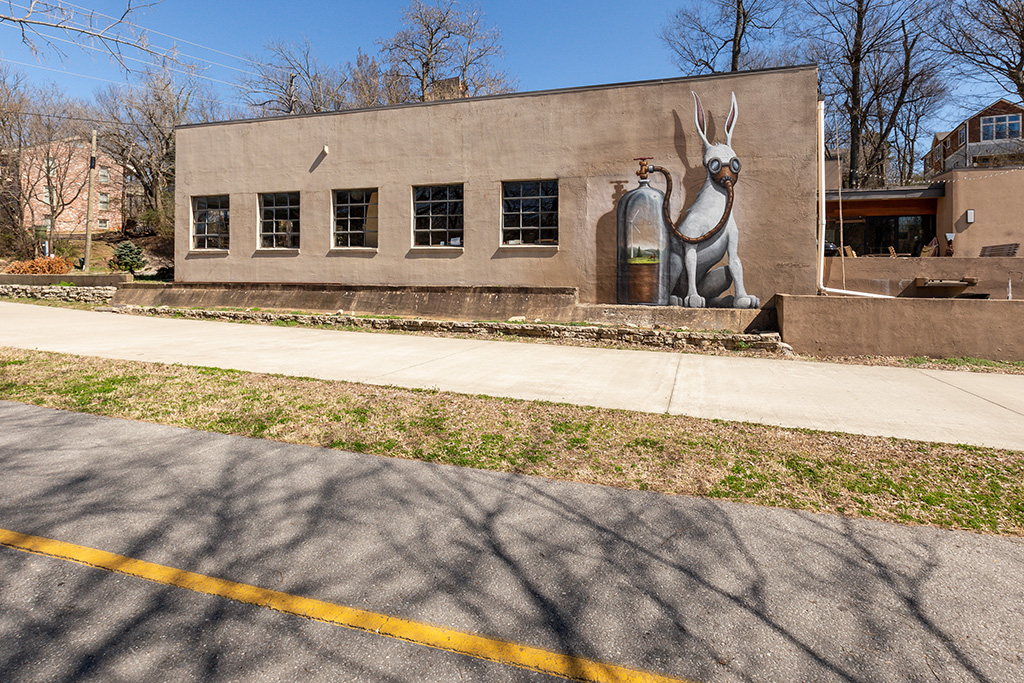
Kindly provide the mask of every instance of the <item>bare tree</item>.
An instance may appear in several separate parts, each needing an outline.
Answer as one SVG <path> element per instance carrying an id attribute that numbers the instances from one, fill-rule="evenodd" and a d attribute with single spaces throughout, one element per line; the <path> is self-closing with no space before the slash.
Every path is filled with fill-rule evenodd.
<path id="1" fill-rule="evenodd" d="M 500 30 L 484 25 L 482 12 L 476 6 L 462 12 L 453 0 L 440 0 L 435 4 L 414 0 L 402 14 L 403 28 L 390 39 L 379 41 L 382 56 L 397 73 L 406 78 L 417 100 L 442 99 L 471 95 L 482 95 L 513 91 L 516 85 L 509 75 L 496 67 L 494 61 L 501 56 Z M 440 83 L 449 79 L 459 79 L 457 89 L 438 87 Z"/>
<path id="2" fill-rule="evenodd" d="M 0 23 L 10 24 L 20 30 L 23 43 L 38 55 L 42 48 L 64 57 L 65 53 L 56 43 L 61 42 L 77 42 L 82 45 L 96 45 L 107 52 L 127 71 L 123 53 L 125 49 L 137 50 L 150 55 L 166 58 L 169 52 L 150 46 L 147 42 L 144 32 L 136 30 L 131 20 L 142 9 L 153 6 L 161 0 L 141 4 L 135 0 L 126 0 L 124 11 L 119 16 L 110 16 L 65 2 L 55 1 L 25 0 L 26 5 L 9 0 L 0 4 Z"/>
<path id="3" fill-rule="evenodd" d="M 1020 101 L 1024 101 L 1024 3 L 1019 0 L 954 0 L 942 15 L 940 21 L 942 44 L 966 74 L 984 81 L 991 81 Z"/>
<path id="4" fill-rule="evenodd" d="M 243 77 L 238 86 L 241 97 L 250 111 L 257 115 L 302 114 L 334 111 L 346 108 L 346 95 L 347 75 L 343 70 L 323 64 L 315 57 L 310 42 L 305 39 L 300 43 L 272 42 L 265 47 L 270 54 L 270 60 L 262 63 L 253 58 L 257 75 Z"/>
<path id="5" fill-rule="evenodd" d="M 32 253 L 32 242 L 25 228 L 24 215 L 24 204 L 26 195 L 21 177 L 21 154 L 28 141 L 28 115 L 31 111 L 26 82 L 22 74 L 0 63 L 0 253 L 15 255 L 23 259 Z"/>
<path id="6" fill-rule="evenodd" d="M 87 169 L 84 137 L 78 120 L 86 114 L 84 104 L 67 98 L 64 93 L 52 86 L 38 89 L 29 88 L 20 75 L 5 66 L 0 71 L 0 182 L 0 242 L 5 250 L 27 256 L 34 248 L 33 228 L 45 226 L 52 242 L 59 227 L 59 220 L 69 206 L 75 203 L 82 194 L 87 180 Z"/>
<path id="7" fill-rule="evenodd" d="M 687 0 L 685 5 L 672 14 L 660 33 L 660 38 L 672 52 L 674 61 L 683 72 L 690 74 L 707 74 L 777 65 L 781 63 L 792 63 L 794 55 L 787 53 L 776 30 L 781 28 L 785 7 L 782 0 Z"/>
<path id="8" fill-rule="evenodd" d="M 949 92 L 944 73 L 935 73 L 914 83 L 905 104 L 896 114 L 892 137 L 892 149 L 893 165 L 889 173 L 890 180 L 897 184 L 907 184 L 921 180 L 923 174 L 918 174 L 919 154 L 919 141 L 930 136 L 928 122 L 934 120 L 941 109 L 949 100 Z"/>
<path id="9" fill-rule="evenodd" d="M 377 59 L 358 50 L 355 66 L 348 65 L 348 103 L 355 108 L 365 108 L 383 106 L 415 101 L 415 97 L 406 78 L 399 74 L 393 66 L 383 71 Z"/>
<path id="10" fill-rule="evenodd" d="M 810 58 L 819 63 L 822 95 L 844 113 L 849 151 L 849 184 L 853 187 L 884 183 L 892 136 L 901 113 L 919 84 L 939 77 L 942 67 L 928 30 L 927 20 L 935 15 L 937 4 L 934 0 L 804 0 L 803 11 L 807 17 L 800 30 L 805 40 Z"/>
<path id="11" fill-rule="evenodd" d="M 175 138 L 175 126 L 197 121 L 197 112 L 206 111 L 201 105 L 210 96 L 191 78 L 176 78 L 168 69 L 149 69 L 138 78 L 137 87 L 110 86 L 95 96 L 100 118 L 110 122 L 100 137 L 100 146 L 123 167 L 127 183 L 136 182 L 141 189 L 147 211 L 146 219 L 165 237 L 173 233 L 173 203 L 170 191 L 174 181 Z"/>

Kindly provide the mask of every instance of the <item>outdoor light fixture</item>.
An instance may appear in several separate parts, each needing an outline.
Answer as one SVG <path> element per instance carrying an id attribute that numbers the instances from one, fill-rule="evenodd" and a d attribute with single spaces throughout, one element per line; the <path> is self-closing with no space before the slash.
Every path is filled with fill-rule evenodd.
<path id="1" fill-rule="evenodd" d="M 975 222 L 975 212 L 972 208 L 966 211 L 966 223 L 971 224 Z"/>

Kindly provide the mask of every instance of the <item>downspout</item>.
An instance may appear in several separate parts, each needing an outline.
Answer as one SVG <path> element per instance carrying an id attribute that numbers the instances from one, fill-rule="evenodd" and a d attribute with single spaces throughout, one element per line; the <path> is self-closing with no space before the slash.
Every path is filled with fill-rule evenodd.
<path id="1" fill-rule="evenodd" d="M 817 115 L 818 131 L 818 151 L 819 155 L 818 164 L 819 225 L 818 234 L 817 283 L 817 291 L 819 295 L 835 294 L 873 298 L 896 298 L 892 296 L 830 288 L 824 286 L 824 251 L 826 222 L 825 169 L 824 100 L 819 98 Z"/>

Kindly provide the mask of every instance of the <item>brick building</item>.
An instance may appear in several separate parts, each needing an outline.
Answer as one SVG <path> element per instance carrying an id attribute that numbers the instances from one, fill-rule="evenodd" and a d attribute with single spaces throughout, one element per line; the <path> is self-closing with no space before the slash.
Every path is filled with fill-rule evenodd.
<path id="1" fill-rule="evenodd" d="M 27 229 L 52 229 L 57 237 L 85 231 L 88 199 L 88 174 L 90 162 L 90 146 L 87 140 L 72 138 L 15 150 L 4 150 L 2 157 L 2 192 L 8 215 L 21 213 L 21 225 Z M 122 169 L 109 156 L 98 151 L 93 190 L 93 231 L 121 230 L 123 224 L 124 185 Z"/>
<path id="2" fill-rule="evenodd" d="M 1024 141 L 1021 134 L 1021 123 L 1024 108 L 1001 98 L 962 122 L 951 131 L 935 133 L 930 151 L 924 157 L 924 176 L 928 179 L 955 169 L 1015 165 L 1024 162 Z"/>

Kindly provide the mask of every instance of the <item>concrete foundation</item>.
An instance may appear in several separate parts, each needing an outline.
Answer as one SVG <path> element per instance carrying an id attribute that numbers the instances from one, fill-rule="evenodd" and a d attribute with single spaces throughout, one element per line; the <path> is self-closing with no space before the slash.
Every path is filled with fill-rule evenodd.
<path id="1" fill-rule="evenodd" d="M 520 316 L 529 321 L 588 323 L 678 329 L 749 332 L 778 330 L 773 310 L 691 309 L 672 307 L 600 305 L 579 304 L 576 289 L 567 287 L 494 287 L 360 286 L 305 284 L 215 283 L 163 283 L 135 282 L 120 286 L 111 303 L 117 305 L 164 306 L 187 308 L 255 308 L 372 315 L 416 316 L 449 320 L 506 320 Z"/>

